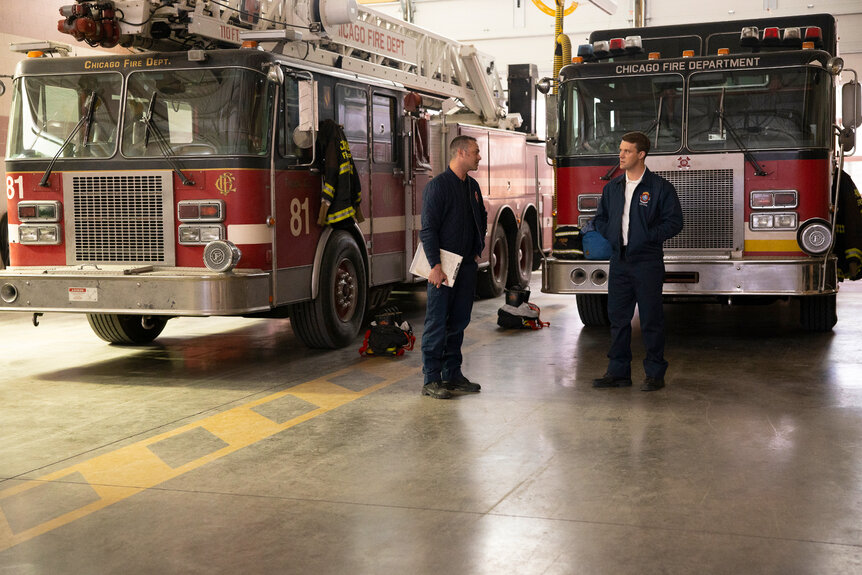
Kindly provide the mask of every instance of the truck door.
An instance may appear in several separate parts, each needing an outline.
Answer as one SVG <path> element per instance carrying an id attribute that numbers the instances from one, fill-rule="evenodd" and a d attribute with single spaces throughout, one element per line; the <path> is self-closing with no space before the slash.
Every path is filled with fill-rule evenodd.
<path id="1" fill-rule="evenodd" d="M 402 147 L 399 127 L 398 100 L 395 94 L 376 91 L 372 91 L 371 145 L 371 199 L 372 221 L 371 278 L 373 286 L 404 280 L 405 266 L 405 197 L 404 174 L 401 164 Z"/>

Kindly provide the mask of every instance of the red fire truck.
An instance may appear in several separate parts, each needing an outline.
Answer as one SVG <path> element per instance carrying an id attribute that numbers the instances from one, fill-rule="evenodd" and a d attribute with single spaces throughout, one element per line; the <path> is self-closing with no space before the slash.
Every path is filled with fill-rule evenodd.
<path id="1" fill-rule="evenodd" d="M 294 330 L 308 346 L 327 348 L 348 345 L 359 332 L 366 311 L 383 302 L 394 284 L 416 281 L 408 269 L 418 242 L 423 187 L 447 166 L 447 143 L 460 133 L 477 137 L 483 159 L 477 174 L 489 212 L 489 236 L 480 269 L 479 294 L 496 297 L 507 285 L 528 283 L 541 244 L 550 245 L 552 173 L 545 160 L 544 146 L 513 127 L 527 114 L 507 114 L 495 61 L 473 49 L 345 0 L 271 0 L 180 3 L 79 1 L 61 9 L 60 28 L 93 45 L 130 47 L 130 54 L 67 58 L 28 58 L 16 70 L 6 166 L 11 265 L 0 274 L 0 311 L 83 312 L 97 335 L 109 342 L 140 345 L 156 338 L 170 317 L 228 315 L 290 318 Z M 361 181 L 363 222 L 334 227 L 316 225 L 322 193 L 316 127 L 327 118 L 342 125 Z"/>
<path id="2" fill-rule="evenodd" d="M 801 324 L 809 330 L 828 331 L 836 324 L 837 262 L 831 251 L 835 230 L 835 179 L 839 177 L 843 155 L 854 147 L 855 128 L 859 125 L 859 83 L 853 80 L 844 87 L 844 128 L 836 126 L 837 79 L 843 64 L 836 56 L 836 27 L 830 14 L 600 31 L 590 35 L 590 44 L 578 48 L 579 57 L 560 71 L 558 101 L 550 104 L 549 129 L 555 141 L 547 146 L 556 163 L 556 225 L 582 226 L 595 215 L 604 184 L 618 174 L 618 149 L 622 134 L 638 130 L 649 135 L 652 145 L 646 166 L 675 184 L 686 220 L 682 233 L 665 243 L 665 298 L 669 301 L 699 299 L 732 303 L 795 297 L 801 301 Z M 543 292 L 576 294 L 578 310 L 584 325 L 607 325 L 608 261 L 560 258 L 548 258 L 544 269 Z"/>

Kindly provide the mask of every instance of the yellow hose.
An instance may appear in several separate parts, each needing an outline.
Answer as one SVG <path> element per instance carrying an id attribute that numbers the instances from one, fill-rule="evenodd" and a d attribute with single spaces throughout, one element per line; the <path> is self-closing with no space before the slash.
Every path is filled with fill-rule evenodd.
<path id="1" fill-rule="evenodd" d="M 558 77 L 562 66 L 570 62 L 571 45 L 569 39 L 563 34 L 564 0 L 556 0 L 555 23 L 555 43 L 553 69 L 553 94 L 557 95 L 559 91 Z M 555 231 L 557 226 L 557 218 L 558 198 L 557 189 L 558 185 L 557 176 L 557 163 L 555 158 L 552 162 L 554 184 L 554 188 L 552 206 L 552 230 Z M 569 56 L 564 60 L 565 45 L 568 45 L 568 52 Z"/>

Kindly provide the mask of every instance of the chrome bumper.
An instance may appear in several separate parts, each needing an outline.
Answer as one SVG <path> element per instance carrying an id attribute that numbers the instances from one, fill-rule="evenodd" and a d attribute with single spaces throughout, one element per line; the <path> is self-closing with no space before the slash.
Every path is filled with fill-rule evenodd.
<path id="1" fill-rule="evenodd" d="M 122 269 L 83 270 L 76 268 L 8 268 L 0 273 L 0 311 L 108 313 L 186 316 L 236 315 L 270 310 L 270 274 L 259 271 L 248 273 L 214 273 L 207 270 L 193 270 L 145 271 Z"/>
<path id="2" fill-rule="evenodd" d="M 663 290 L 664 294 L 704 295 L 807 295 L 837 293 L 836 257 L 832 256 L 826 265 L 825 289 L 821 289 L 821 279 L 824 271 L 823 260 L 814 258 L 774 260 L 748 259 L 702 261 L 698 260 L 665 259 L 666 278 Z M 543 263 L 542 291 L 546 293 L 567 294 L 587 294 L 606 293 L 609 262 L 594 260 L 563 260 L 548 258 Z"/>

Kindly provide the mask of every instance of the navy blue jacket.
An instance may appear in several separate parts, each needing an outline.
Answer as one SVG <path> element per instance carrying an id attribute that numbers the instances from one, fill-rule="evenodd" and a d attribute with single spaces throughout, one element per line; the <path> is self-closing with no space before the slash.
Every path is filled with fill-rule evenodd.
<path id="1" fill-rule="evenodd" d="M 422 228 L 419 235 L 431 268 L 440 262 L 440 248 L 462 255 L 465 262 L 471 262 L 483 252 L 487 227 L 487 215 L 478 182 L 468 174 L 464 183 L 451 169 L 447 167 L 446 171 L 433 178 L 425 188 L 423 193 Z M 469 186 L 469 214 L 464 198 L 465 186 Z M 472 245 L 467 245 L 469 236 L 470 226 L 473 226 Z"/>
<path id="2" fill-rule="evenodd" d="M 633 195 L 630 210 L 630 223 L 626 253 L 626 261 L 640 261 L 663 258 L 662 243 L 676 235 L 683 229 L 683 214 L 677 193 L 673 185 L 663 178 L 646 169 L 643 176 Z M 595 220 L 596 230 L 610 242 L 614 256 L 619 257 L 622 240 L 621 230 L 626 181 L 626 175 L 622 174 L 605 185 Z"/>

